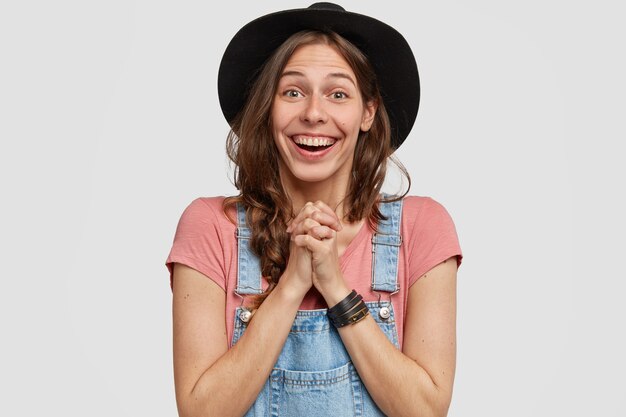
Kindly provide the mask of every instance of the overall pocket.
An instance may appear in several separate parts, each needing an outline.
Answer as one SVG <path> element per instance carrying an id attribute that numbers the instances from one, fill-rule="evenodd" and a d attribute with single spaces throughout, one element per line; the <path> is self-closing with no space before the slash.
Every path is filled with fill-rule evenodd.
<path id="1" fill-rule="evenodd" d="M 271 411 L 273 416 L 349 417 L 362 415 L 363 401 L 362 384 L 353 365 L 350 361 L 341 367 L 325 371 L 295 371 L 276 368 L 271 372 L 270 381 Z"/>

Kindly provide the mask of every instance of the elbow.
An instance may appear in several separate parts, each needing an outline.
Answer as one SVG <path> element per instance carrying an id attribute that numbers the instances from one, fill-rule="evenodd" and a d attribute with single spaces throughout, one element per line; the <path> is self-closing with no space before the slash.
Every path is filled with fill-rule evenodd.
<path id="1" fill-rule="evenodd" d="M 446 417 L 448 413 L 449 409 L 451 403 L 452 393 L 451 389 L 444 388 L 433 385 L 433 390 L 429 393 L 431 394 L 426 401 L 428 412 L 424 414 L 431 417 Z"/>
<path id="2" fill-rule="evenodd" d="M 207 401 L 201 401 L 193 390 L 190 392 L 181 392 L 176 394 L 176 402 L 178 414 L 179 417 L 197 417 L 213 415 L 210 411 L 211 406 L 205 402 Z"/>
<path id="3" fill-rule="evenodd" d="M 451 391 L 432 384 L 427 390 L 421 389 L 417 395 L 412 397 L 417 400 L 413 400 L 411 407 L 404 407 L 403 410 L 396 414 L 396 415 L 404 417 L 413 417 L 417 416 L 422 417 L 446 417 L 448 413 L 452 395 Z"/>
<path id="4" fill-rule="evenodd" d="M 190 396 L 191 398 L 192 393 L 188 394 L 176 394 L 176 402 L 178 414 L 179 417 L 195 417 L 199 415 L 198 413 L 191 409 L 190 403 L 191 403 Z"/>
<path id="5" fill-rule="evenodd" d="M 437 379 L 434 375 L 426 374 L 428 378 L 424 378 L 421 393 L 422 405 L 424 409 L 412 415 L 432 417 L 447 417 L 452 398 L 454 378 L 441 378 Z"/>
<path id="6" fill-rule="evenodd" d="M 432 408 L 432 413 L 431 415 L 435 417 L 447 417 L 450 403 L 446 403 L 448 404 L 440 404 L 435 407 Z"/>
<path id="7" fill-rule="evenodd" d="M 244 414 L 246 410 L 241 408 L 243 404 L 235 401 L 229 402 L 222 400 L 216 395 L 208 395 L 200 397 L 197 392 L 192 392 L 184 394 L 177 394 L 176 399 L 177 408 L 179 417 L 196 417 L 219 416 L 235 416 Z"/>

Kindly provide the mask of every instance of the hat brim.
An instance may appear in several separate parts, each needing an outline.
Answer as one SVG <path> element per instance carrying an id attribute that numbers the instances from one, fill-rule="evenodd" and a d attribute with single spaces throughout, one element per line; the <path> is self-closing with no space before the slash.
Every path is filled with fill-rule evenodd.
<path id="1" fill-rule="evenodd" d="M 250 88 L 256 79 L 260 69 L 272 53 L 294 33 L 304 30 L 334 31 L 357 46 L 369 59 L 375 70 L 385 107 L 390 118 L 392 147 L 396 150 L 407 137 L 414 124 L 418 111 L 420 95 L 420 85 L 416 61 L 409 45 L 402 35 L 392 27 L 376 19 L 356 13 L 340 10 L 306 8 L 281 11 L 257 18 L 240 29 L 228 45 L 223 56 L 218 73 L 218 93 L 222 112 L 230 125 L 244 106 Z"/>

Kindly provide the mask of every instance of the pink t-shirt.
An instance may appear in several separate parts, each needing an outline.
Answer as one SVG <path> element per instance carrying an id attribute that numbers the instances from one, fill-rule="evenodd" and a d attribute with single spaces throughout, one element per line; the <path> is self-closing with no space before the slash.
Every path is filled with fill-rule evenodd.
<path id="1" fill-rule="evenodd" d="M 232 341 L 235 308 L 241 305 L 241 298 L 233 292 L 237 281 L 237 243 L 235 234 L 236 226 L 223 212 L 222 204 L 225 197 L 200 197 L 192 201 L 182 214 L 177 227 L 172 248 L 166 261 L 172 287 L 173 262 L 182 263 L 200 272 L 218 284 L 226 293 L 226 326 L 229 347 Z M 409 196 L 403 202 L 401 229 L 403 242 L 400 248 L 398 271 L 400 291 L 392 297 L 400 347 L 403 342 L 403 326 L 409 287 L 434 266 L 453 256 L 457 256 L 457 264 L 461 265 L 462 255 L 454 223 L 445 208 L 433 199 L 427 197 Z M 363 296 L 364 301 L 378 301 L 378 294 L 371 291 L 371 264 L 372 258 L 371 245 L 372 231 L 365 221 L 363 226 L 340 258 L 341 269 L 348 287 L 354 289 Z M 306 296 L 300 306 L 301 310 L 327 308 L 323 297 L 314 288 Z M 228 216 L 236 220 L 236 210 L 232 206 Z M 268 286 L 263 279 L 263 289 Z"/>

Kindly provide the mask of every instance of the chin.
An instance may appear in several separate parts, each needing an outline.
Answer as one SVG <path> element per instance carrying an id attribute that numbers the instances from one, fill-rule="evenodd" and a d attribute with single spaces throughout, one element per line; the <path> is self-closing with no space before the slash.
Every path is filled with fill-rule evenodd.
<path id="1" fill-rule="evenodd" d="M 290 177 L 294 180 L 299 182 L 316 183 L 325 181 L 334 176 L 334 171 L 327 168 L 322 168 L 321 166 L 315 167 L 316 166 L 291 167 L 287 166 L 287 172 Z"/>
<path id="2" fill-rule="evenodd" d="M 296 180 L 303 182 L 312 183 L 317 183 L 322 182 L 329 179 L 331 175 L 316 174 L 312 173 L 303 173 L 297 174 L 299 173 L 293 174 L 292 172 L 293 178 L 294 176 Z"/>
<path id="3" fill-rule="evenodd" d="M 294 180 L 306 183 L 326 183 L 329 185 L 336 183 L 335 185 L 342 183 L 349 174 L 343 174 L 343 170 L 333 169 L 321 169 L 315 170 L 315 168 L 307 167 L 308 169 L 297 170 L 295 171 L 290 171 L 290 174 Z"/>

